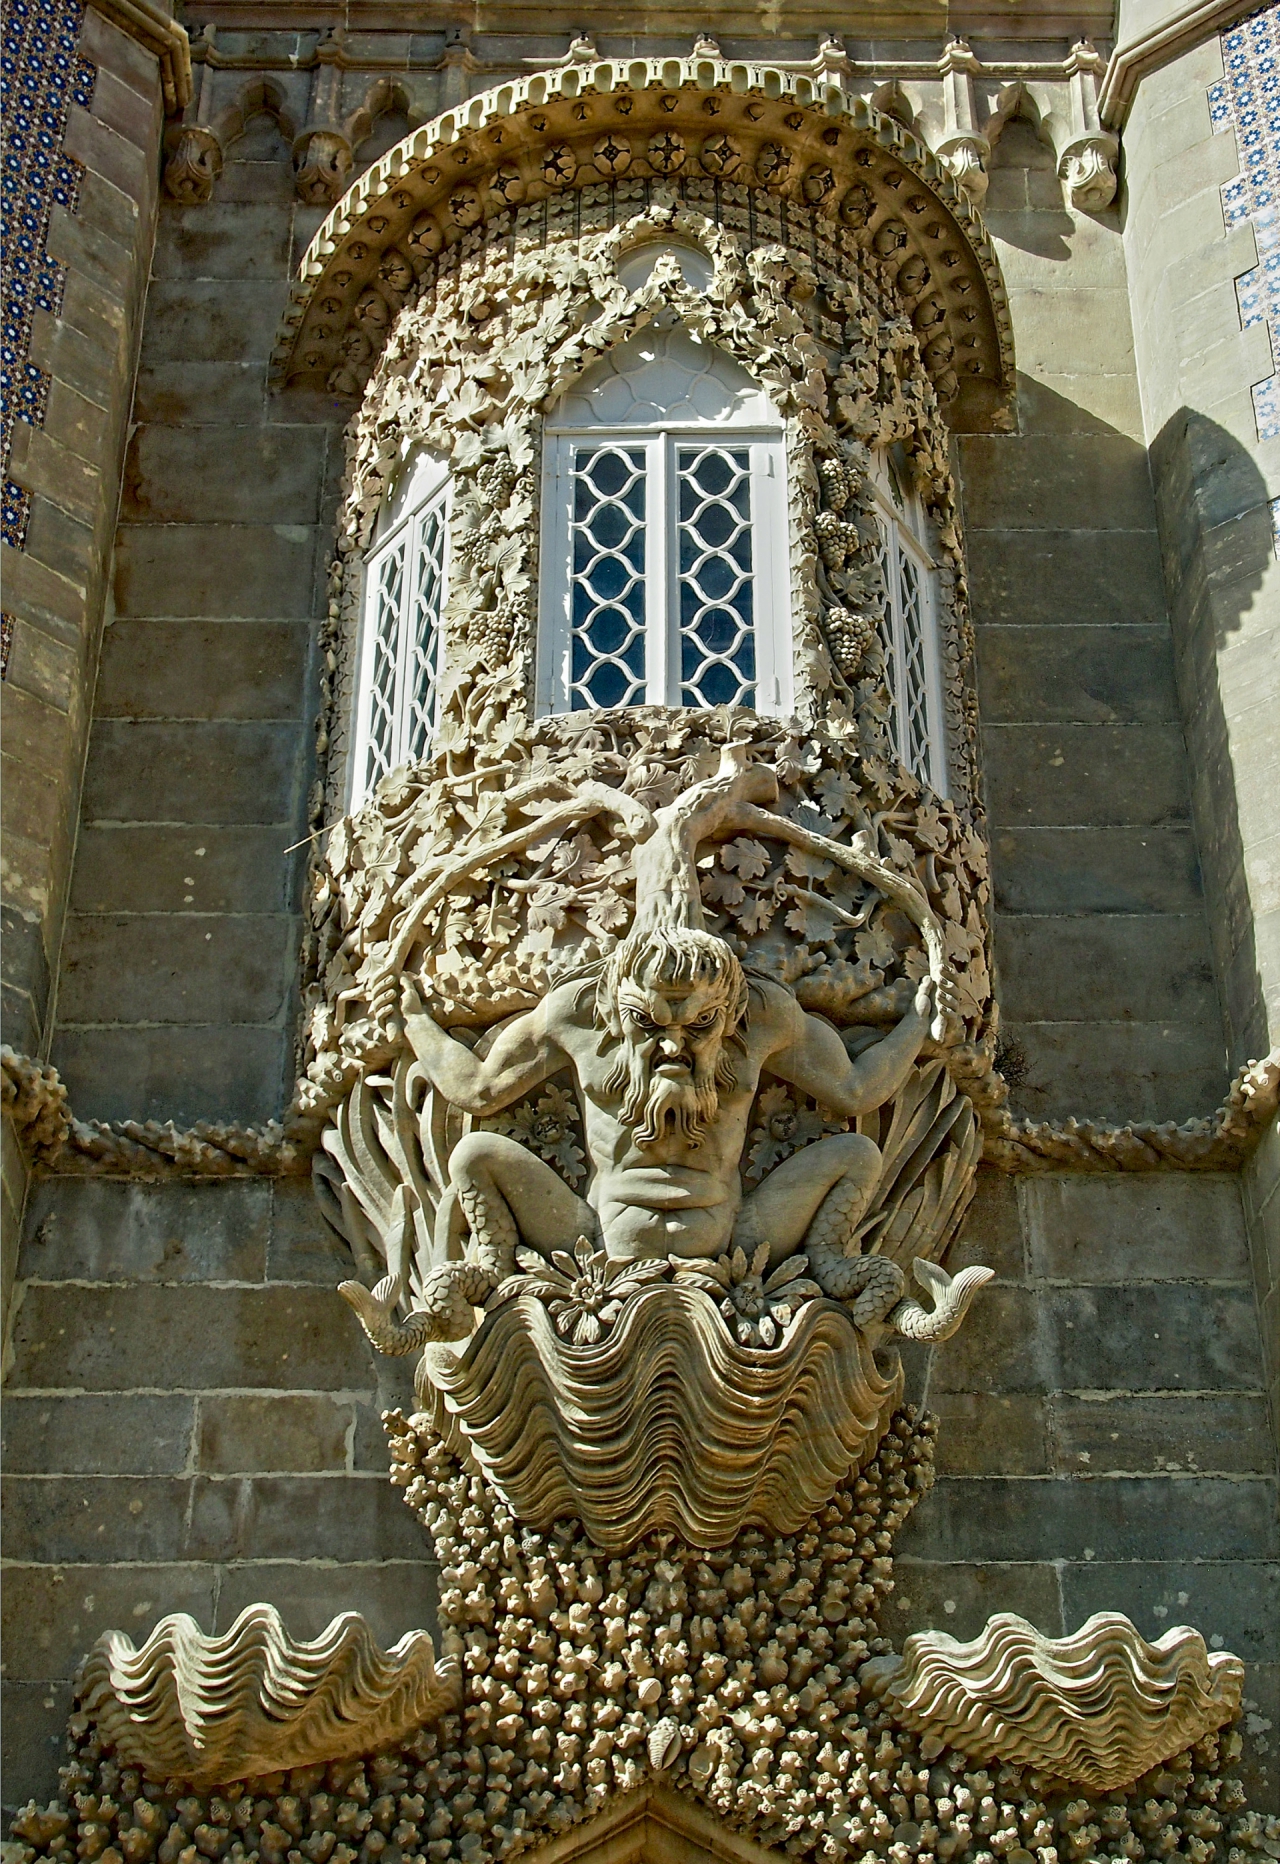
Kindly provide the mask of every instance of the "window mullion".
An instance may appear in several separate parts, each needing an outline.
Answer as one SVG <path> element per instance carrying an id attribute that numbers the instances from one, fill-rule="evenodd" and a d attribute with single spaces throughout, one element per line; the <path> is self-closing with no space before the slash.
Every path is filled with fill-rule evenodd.
<path id="1" fill-rule="evenodd" d="M 410 718 L 410 687 L 412 655 L 411 635 L 420 565 L 422 514 L 418 512 L 407 525 L 404 538 L 405 564 L 401 582 L 397 635 L 391 766 L 394 770 L 406 761 Z"/>
<path id="2" fill-rule="evenodd" d="M 889 562 L 887 566 L 891 588 L 891 625 L 895 675 L 894 732 L 897 758 L 902 765 L 907 765 L 909 752 L 907 726 L 908 691 L 907 686 L 908 672 L 905 648 L 905 621 L 902 602 L 902 546 L 897 518 L 892 516 L 889 528 Z"/>
<path id="3" fill-rule="evenodd" d="M 678 594 L 674 580 L 677 570 L 677 554 L 673 547 L 675 521 L 674 437 L 664 432 L 646 441 L 646 538 L 647 542 L 646 611 L 646 690 L 649 704 L 665 706 L 679 704 L 672 692 L 673 672 L 679 646 L 673 637 L 674 617 L 678 612 Z"/>

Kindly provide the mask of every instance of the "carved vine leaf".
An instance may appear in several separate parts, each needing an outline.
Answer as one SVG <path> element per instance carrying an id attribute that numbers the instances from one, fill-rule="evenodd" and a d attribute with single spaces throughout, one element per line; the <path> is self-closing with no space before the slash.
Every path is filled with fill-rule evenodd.
<path id="1" fill-rule="evenodd" d="M 397 999 L 382 983 L 397 939 L 426 1004 L 449 1025 L 486 1026 L 540 999 L 558 979 L 603 957 L 628 930 L 634 910 L 634 843 L 621 822 L 608 814 L 573 818 L 575 796 L 593 784 L 639 800 L 679 794 L 714 770 L 725 736 L 746 731 L 754 755 L 784 776 L 776 812 L 837 842 L 868 835 L 882 857 L 922 887 L 943 927 L 971 1039 L 983 1034 L 989 1003 L 989 968 L 982 914 L 988 891 L 981 839 L 950 803 L 931 803 L 919 829 L 920 802 L 902 773 L 886 772 L 887 800 L 870 766 L 835 729 L 817 728 L 801 751 L 779 723 L 701 712 L 679 719 L 643 711 L 595 715 L 586 728 L 567 718 L 512 728 L 509 748 L 492 762 L 457 771 L 443 755 L 428 770 L 402 774 L 357 815 L 334 830 L 314 874 L 309 910 L 322 989 L 309 1014 L 310 1065 L 316 1083 L 333 1071 L 324 1054 L 372 1059 L 395 1048 Z M 702 851 L 699 876 L 706 915 L 750 967 L 796 989 L 802 1002 L 841 1023 L 891 1021 L 906 1008 L 922 970 L 918 933 L 900 910 L 840 866 L 779 840 L 752 833 Z M 478 849 L 474 865 L 421 911 L 465 848 Z"/>

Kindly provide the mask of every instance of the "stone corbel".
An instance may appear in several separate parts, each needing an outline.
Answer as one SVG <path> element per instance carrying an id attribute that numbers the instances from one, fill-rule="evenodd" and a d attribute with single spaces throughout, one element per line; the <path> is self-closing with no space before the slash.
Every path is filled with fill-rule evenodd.
<path id="1" fill-rule="evenodd" d="M 342 74 L 342 31 L 338 27 L 321 39 L 316 49 L 317 68 L 309 123 L 297 137 L 292 148 L 297 196 L 305 203 L 326 207 L 342 197 L 354 160 L 354 148 L 340 121 Z"/>
<path id="2" fill-rule="evenodd" d="M 990 142 L 979 131 L 976 112 L 973 78 L 981 69 L 980 62 L 963 40 L 951 39 L 946 46 L 939 64 L 943 87 L 945 132 L 935 151 L 961 189 L 975 207 L 980 207 L 990 182 L 987 166 L 990 155 Z"/>
<path id="3" fill-rule="evenodd" d="M 1070 106 L 1070 138 L 1059 154 L 1058 172 L 1068 204 L 1079 211 L 1093 213 L 1106 208 L 1113 201 L 1117 185 L 1116 162 L 1119 151 L 1118 139 L 1102 127 L 1098 107 L 1098 85 L 1105 63 L 1087 40 L 1075 43 L 1063 69 L 1068 79 Z"/>
<path id="4" fill-rule="evenodd" d="M 170 197 L 186 206 L 208 202 L 223 164 L 223 143 L 211 121 L 215 77 L 212 65 L 206 58 L 201 64 L 194 120 L 169 133 L 170 151 L 164 170 L 164 189 Z M 211 24 L 205 26 L 198 49 L 206 54 L 213 46 L 216 28 Z"/>

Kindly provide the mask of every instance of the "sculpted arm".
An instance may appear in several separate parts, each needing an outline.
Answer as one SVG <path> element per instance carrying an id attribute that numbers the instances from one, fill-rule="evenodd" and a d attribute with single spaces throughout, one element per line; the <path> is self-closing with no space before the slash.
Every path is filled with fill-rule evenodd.
<path id="1" fill-rule="evenodd" d="M 918 988 L 913 1006 L 889 1034 L 852 1060 L 839 1035 L 830 1025 L 795 1006 L 796 1027 L 790 1044 L 767 1059 L 767 1068 L 839 1115 L 849 1118 L 876 1108 L 891 1098 L 905 1080 L 927 1034 L 931 1017 L 933 986 L 928 978 Z"/>
<path id="2" fill-rule="evenodd" d="M 565 1065 L 566 1056 L 548 1027 L 554 1001 L 554 994 L 500 1032 L 482 1059 L 446 1032 L 423 1007 L 414 986 L 406 980 L 403 998 L 405 1030 L 417 1059 L 439 1092 L 451 1103 L 478 1117 L 501 1110 Z"/>

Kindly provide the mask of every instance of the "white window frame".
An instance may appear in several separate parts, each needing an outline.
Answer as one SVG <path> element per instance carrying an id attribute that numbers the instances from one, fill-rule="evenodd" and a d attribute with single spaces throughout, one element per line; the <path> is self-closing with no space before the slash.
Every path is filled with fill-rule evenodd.
<path id="1" fill-rule="evenodd" d="M 357 809 L 384 777 L 404 763 L 425 759 L 434 736 L 443 652 L 443 614 L 449 591 L 451 486 L 446 464 L 432 455 L 419 455 L 406 466 L 395 492 L 385 502 L 363 570 L 354 739 L 348 783 L 348 809 Z M 416 678 L 414 629 L 424 567 L 423 532 L 434 518 L 440 522 L 435 599 L 430 612 L 426 691 Z M 402 561 L 393 653 L 385 653 L 390 635 L 380 631 L 382 574 L 385 566 L 399 553 Z M 378 659 L 387 660 L 390 678 L 378 685 Z M 412 741 L 426 714 L 425 741 L 415 749 Z"/>
<path id="2" fill-rule="evenodd" d="M 784 433 L 726 423 L 566 427 L 547 434 L 544 445 L 542 582 L 537 684 L 539 716 L 572 711 L 572 539 L 575 448 L 613 447 L 644 455 L 645 515 L 644 611 L 645 689 L 642 703 L 684 709 L 681 653 L 677 450 L 685 446 L 710 446 L 749 453 L 752 602 L 755 664 L 755 711 L 772 716 L 791 711 L 793 689 L 787 538 L 786 453 Z"/>
<path id="3" fill-rule="evenodd" d="M 936 562 L 923 542 L 929 528 L 917 492 L 904 490 L 899 476 L 882 449 L 873 454 L 872 483 L 883 548 L 885 607 L 881 637 L 892 701 L 892 733 L 898 761 L 942 797 L 948 794 L 939 628 L 939 582 Z M 906 607 L 903 597 L 903 562 L 911 563 L 917 578 L 923 669 L 923 680 L 914 681 L 910 663 Z M 922 708 L 925 722 L 924 743 L 913 744 L 908 701 L 914 697 Z"/>

